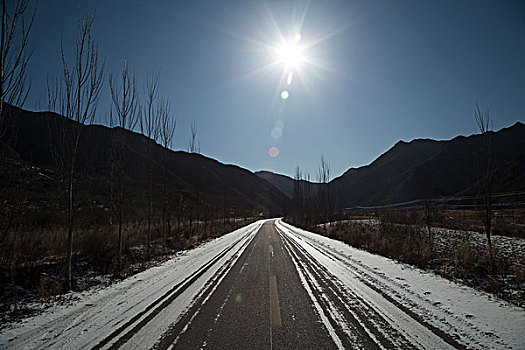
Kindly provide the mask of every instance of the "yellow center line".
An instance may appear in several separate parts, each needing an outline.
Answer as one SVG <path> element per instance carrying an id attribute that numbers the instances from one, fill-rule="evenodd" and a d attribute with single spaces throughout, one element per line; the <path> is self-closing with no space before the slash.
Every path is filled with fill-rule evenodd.
<path id="1" fill-rule="evenodd" d="M 276 276 L 269 276 L 270 296 L 270 319 L 271 327 L 282 327 L 280 312 L 278 296 L 278 292 Z"/>

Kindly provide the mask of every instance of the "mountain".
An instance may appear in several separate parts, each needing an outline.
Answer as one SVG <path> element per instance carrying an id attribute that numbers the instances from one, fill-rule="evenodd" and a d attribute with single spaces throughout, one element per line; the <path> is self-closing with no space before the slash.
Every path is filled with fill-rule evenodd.
<path id="1" fill-rule="evenodd" d="M 473 135 L 468 137 L 459 136 L 451 140 L 443 141 L 424 139 L 418 139 L 408 142 L 400 141 L 369 165 L 357 168 L 352 168 L 331 182 L 333 187 L 340 197 L 340 207 L 348 207 L 358 205 L 384 205 L 419 199 L 445 197 L 449 196 L 475 194 L 476 184 L 480 177 L 481 171 L 483 147 L 483 139 L 481 135 Z M 505 192 L 525 189 L 525 183 L 523 174 L 525 153 L 525 125 L 519 122 L 512 126 L 491 134 L 494 156 L 494 192 Z"/>
<path id="2" fill-rule="evenodd" d="M 359 168 L 352 168 L 329 183 L 336 194 L 339 207 L 386 205 L 413 200 L 475 194 L 482 164 L 483 139 L 481 135 L 460 136 L 444 141 L 418 139 L 408 142 L 400 141 L 370 164 Z M 294 179 L 286 176 L 265 171 L 254 173 L 234 165 L 226 165 L 203 155 L 170 150 L 166 160 L 169 181 L 179 194 L 197 194 L 232 210 L 263 212 L 274 214 L 282 213 L 293 194 Z M 164 172 L 164 149 L 153 141 L 135 132 L 97 125 L 89 125 L 83 129 L 79 151 L 79 167 L 84 175 L 84 192 L 93 194 L 100 198 L 107 197 L 111 160 L 112 137 L 121 133 L 127 133 L 129 142 L 126 149 L 126 174 L 131 185 L 132 198 L 138 199 L 145 192 L 147 175 L 146 144 L 150 144 L 152 151 L 153 181 L 159 194 L 162 190 L 161 185 Z M 55 164 L 49 140 L 60 138 L 53 130 L 56 125 L 73 125 L 71 121 L 53 113 L 36 113 L 13 108 L 16 142 L 14 149 L 20 160 L 32 166 L 54 169 Z M 517 121 L 513 126 L 491 133 L 494 156 L 494 192 L 525 191 L 525 125 Z M 37 190 L 41 194 L 52 186 L 48 184 Z M 312 192 L 316 192 L 318 185 L 312 182 Z"/>
<path id="3" fill-rule="evenodd" d="M 329 182 L 337 195 L 339 208 L 358 206 L 368 206 L 385 205 L 420 199 L 430 199 L 444 197 L 476 194 L 482 161 L 480 156 L 483 152 L 483 140 L 481 135 L 459 136 L 450 140 L 440 141 L 428 139 L 417 139 L 409 142 L 399 141 L 390 149 L 368 165 L 357 168 L 350 168 L 342 175 Z M 494 192 L 507 192 L 525 190 L 525 124 L 518 122 L 512 126 L 490 134 L 494 152 Z M 271 183 L 289 197 L 292 198 L 294 179 L 286 176 L 265 171 L 255 173 Z"/>
<path id="4" fill-rule="evenodd" d="M 227 165 L 200 154 L 169 150 L 166 160 L 169 182 L 178 193 L 192 193 L 239 211 L 250 211 L 265 212 L 276 215 L 282 213 L 288 199 L 284 194 L 267 182 L 246 169 L 233 165 Z M 135 193 L 137 198 L 145 192 L 147 175 L 146 143 L 151 143 L 152 175 L 155 188 L 161 192 L 164 173 L 164 148 L 140 134 L 130 131 L 98 125 L 87 125 L 82 132 L 79 147 L 79 171 L 83 174 L 82 179 L 84 185 L 89 187 L 82 190 L 98 197 L 107 196 L 111 162 L 112 138 L 119 133 L 126 133 L 129 138 L 125 152 L 125 172 L 131 187 L 130 191 Z M 65 127 L 73 127 L 75 123 L 57 114 L 48 112 L 31 112 L 16 108 L 12 108 L 16 140 L 14 150 L 21 161 L 38 168 L 45 167 L 57 172 L 51 146 L 55 140 L 60 140 L 61 135 L 55 131 Z"/>
<path id="5" fill-rule="evenodd" d="M 254 174 L 264 179 L 270 183 L 277 188 L 289 198 L 291 199 L 293 196 L 293 189 L 295 181 L 294 179 L 286 175 L 278 174 L 268 171 L 259 171 Z M 318 183 L 305 180 L 299 180 L 304 184 L 309 184 L 311 190 L 314 195 L 317 191 L 320 185 Z"/>
<path id="6" fill-rule="evenodd" d="M 289 198 L 292 198 L 293 193 L 294 179 L 286 175 L 278 174 L 268 171 L 258 171 L 254 173 L 261 178 L 266 180 L 278 189 Z"/>

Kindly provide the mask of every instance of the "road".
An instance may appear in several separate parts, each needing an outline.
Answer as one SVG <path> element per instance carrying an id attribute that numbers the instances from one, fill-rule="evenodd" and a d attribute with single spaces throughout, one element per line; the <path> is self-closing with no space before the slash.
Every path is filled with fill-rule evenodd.
<path id="1" fill-rule="evenodd" d="M 182 349 L 196 349 L 206 347 L 213 349 L 244 349 L 248 348 L 265 349 L 309 349 L 362 348 L 409 348 L 413 345 L 436 349 L 451 347 L 446 341 L 431 331 L 423 332 L 427 339 L 413 344 L 395 329 L 388 329 L 388 323 L 381 319 L 381 315 L 363 307 L 363 301 L 356 299 L 351 300 L 342 294 L 333 277 L 303 249 L 285 234 L 277 231 L 274 220 L 264 224 L 241 257 L 206 302 L 204 296 L 164 337 L 157 348 L 166 349 L 175 346 Z M 367 321 L 373 318 L 375 323 Z"/>
<path id="2" fill-rule="evenodd" d="M 296 229 L 278 220 L 268 220 L 251 225 L 188 253 L 169 265 L 143 275 L 111 290 L 86 296 L 75 305 L 59 309 L 49 315 L 28 321 L 26 325 L 0 333 L 0 347 L 13 348 L 172 349 L 398 349 L 498 348 L 519 347 L 524 340 L 521 330 L 525 320 L 523 310 L 508 305 L 503 311 L 500 305 L 484 301 L 485 296 L 462 295 L 473 291 L 452 286 L 445 295 L 439 292 L 447 282 L 427 276 L 380 257 L 352 250 L 350 255 L 340 243 Z M 452 310 L 446 300 L 460 299 L 455 309 L 467 304 L 462 299 L 475 300 L 470 309 Z M 499 318 L 491 324 L 490 316 L 500 312 L 508 319 L 506 323 Z M 484 313 L 475 314 L 482 302 Z M 423 282 L 411 282 L 414 277 Z M 362 259 L 372 259 L 365 264 Z"/>

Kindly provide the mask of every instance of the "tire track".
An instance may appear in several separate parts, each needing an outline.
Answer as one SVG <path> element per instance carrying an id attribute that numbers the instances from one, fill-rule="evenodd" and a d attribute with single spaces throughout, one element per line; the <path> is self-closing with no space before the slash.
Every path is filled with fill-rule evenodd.
<path id="1" fill-rule="evenodd" d="M 365 348 L 369 349 L 378 348 L 382 348 L 382 344 L 365 328 L 360 320 L 352 315 L 345 315 L 341 296 L 336 293 L 334 287 L 327 278 L 322 278 L 318 271 L 323 271 L 323 267 L 318 264 L 314 264 L 305 254 L 300 247 L 280 232 L 286 248 L 300 274 L 304 276 L 309 289 L 313 291 L 315 302 L 319 303 L 322 309 L 325 310 L 329 317 L 323 323 L 334 330 L 336 337 L 332 336 L 336 344 L 340 348 Z"/>
<path id="2" fill-rule="evenodd" d="M 362 348 L 377 348 L 381 349 L 392 348 L 400 348 L 409 349 L 414 347 L 385 321 L 380 316 L 355 294 L 347 292 L 334 276 L 329 273 L 325 268 L 296 243 L 287 237 L 283 237 L 295 252 L 300 262 L 301 268 L 306 270 L 314 284 L 318 285 L 318 292 L 325 303 L 327 308 L 332 309 L 338 325 L 348 337 L 352 346 Z M 355 328 L 352 334 L 346 329 Z"/>
<path id="3" fill-rule="evenodd" d="M 354 325 L 361 341 L 365 341 L 366 347 L 389 348 L 408 348 L 413 347 L 424 348 L 428 346 L 427 342 L 434 344 L 442 342 L 442 346 L 463 347 L 453 340 L 420 320 L 414 314 L 398 304 L 394 300 L 372 286 L 361 278 L 357 280 L 384 297 L 383 307 L 373 304 L 361 296 L 359 288 L 349 288 L 341 281 L 329 272 L 326 267 L 297 242 L 298 236 L 284 227 L 276 226 L 293 257 L 297 258 L 299 268 L 303 270 L 305 275 L 309 276 L 309 284 L 317 291 L 318 299 L 325 304 L 325 309 L 332 310 L 332 322 L 341 324 L 341 316 L 346 322 L 343 327 L 339 326 L 339 336 L 356 346 L 354 334 L 351 332 L 350 325 Z M 401 317 L 404 324 L 410 324 L 421 330 L 421 326 L 426 328 L 425 339 L 420 339 L 398 325 L 401 320 L 395 317 Z M 301 241 L 308 244 L 325 257 L 336 263 L 343 263 L 335 256 L 321 247 L 314 246 L 301 239 Z M 351 265 L 346 267 L 352 269 Z M 388 308 L 383 309 L 386 304 Z"/>
<path id="4" fill-rule="evenodd" d="M 223 250 L 211 260 L 190 276 L 173 287 L 146 307 L 144 310 L 138 313 L 98 343 L 92 349 L 101 349 L 107 345 L 110 345 L 109 349 L 115 349 L 121 346 L 125 343 L 137 332 L 142 328 L 165 308 L 205 273 L 211 268 L 222 258 L 242 241 L 247 239 L 252 233 L 258 230 L 260 226 L 258 224 L 255 228 L 249 231 L 231 245 Z M 120 336 L 129 327 L 133 327 Z"/>
<path id="5" fill-rule="evenodd" d="M 247 239 L 238 250 L 221 268 L 218 272 L 203 289 L 201 293 L 195 298 L 195 302 L 189 308 L 187 313 L 181 317 L 174 327 L 167 332 L 161 337 L 160 341 L 156 343 L 153 349 L 170 349 L 174 348 L 180 338 L 186 331 L 189 327 L 194 319 L 200 312 L 202 308 L 210 298 L 223 280 L 233 267 L 246 247 L 250 244 L 251 239 Z M 198 305 L 197 310 L 190 315 L 193 306 Z M 259 229 L 258 227 L 257 230 L 251 231 L 250 234 Z M 219 317 L 215 318 L 216 323 Z M 185 321 L 189 316 L 189 320 Z"/>

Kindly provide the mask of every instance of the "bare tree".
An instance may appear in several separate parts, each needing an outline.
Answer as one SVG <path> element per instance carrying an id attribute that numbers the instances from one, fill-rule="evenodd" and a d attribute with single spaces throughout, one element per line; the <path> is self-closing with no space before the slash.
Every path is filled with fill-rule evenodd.
<path id="1" fill-rule="evenodd" d="M 22 106 L 27 98 L 31 85 L 31 80 L 27 78 L 27 66 L 32 54 L 28 50 L 29 35 L 31 30 L 36 13 L 36 8 L 27 23 L 26 21 L 26 13 L 28 9 L 29 0 L 11 0 L 8 5 L 6 0 L 2 0 L 2 22 L 0 44 L 0 149 L 3 149 L 9 142 L 10 137 L 9 133 L 11 121 L 11 113 L 7 111 L 4 105 L 6 103 L 17 106 Z"/>
<path id="2" fill-rule="evenodd" d="M 293 190 L 292 197 L 292 210 L 295 221 L 297 221 L 301 214 L 301 208 L 303 197 L 302 189 L 300 183 L 302 179 L 302 172 L 299 165 L 297 165 L 294 174 Z"/>
<path id="3" fill-rule="evenodd" d="M 188 145 L 188 152 L 193 153 L 200 153 L 200 143 L 197 139 L 197 131 L 198 131 L 195 123 L 192 123 L 191 128 L 191 134 L 190 139 Z"/>
<path id="4" fill-rule="evenodd" d="M 119 127 L 120 130 L 115 129 L 112 133 L 112 158 L 115 164 L 116 180 L 117 184 L 116 188 L 117 206 L 118 234 L 118 239 L 119 273 L 122 269 L 123 263 L 122 250 L 123 252 L 123 231 L 125 198 L 125 151 L 127 147 L 128 137 L 126 130 L 131 130 L 136 126 L 137 120 L 137 106 L 135 78 L 130 71 L 126 61 L 120 77 L 120 83 L 114 81 L 112 73 L 109 77 L 109 83 L 113 105 L 110 115 L 110 125 Z"/>
<path id="5" fill-rule="evenodd" d="M 431 203 L 430 202 L 427 198 L 424 203 L 425 205 L 425 213 L 424 211 L 425 217 L 425 222 L 427 228 L 428 238 L 429 239 L 433 238 L 432 237 L 431 225 L 432 215 Z"/>
<path id="6" fill-rule="evenodd" d="M 484 115 L 481 111 L 477 103 L 474 113 L 474 117 L 481 135 L 481 142 L 479 155 L 480 157 L 480 167 L 481 177 L 479 181 L 480 192 L 482 200 L 482 206 L 481 217 L 484 227 L 487 240 L 491 269 L 491 273 L 493 270 L 493 253 L 491 241 L 491 233 L 493 213 L 492 211 L 493 197 L 493 177 L 494 155 L 492 141 L 492 121 L 488 110 Z"/>
<path id="7" fill-rule="evenodd" d="M 319 208 L 318 211 L 320 222 L 326 223 L 329 220 L 331 220 L 333 211 L 333 206 L 334 202 L 330 184 L 330 167 L 328 161 L 322 154 L 318 168 L 317 180 L 320 184 L 317 192 L 317 197 L 318 199 L 317 204 Z M 325 231 L 326 229 L 326 225 L 324 225 Z"/>
<path id="8" fill-rule="evenodd" d="M 183 204 L 183 196 L 181 192 L 177 192 L 175 196 L 175 210 L 177 222 L 177 236 L 180 237 L 181 233 L 181 221 L 183 214 L 183 209 L 184 211 Z"/>
<path id="9" fill-rule="evenodd" d="M 195 180 L 193 174 L 192 168 L 190 166 L 190 177 L 193 181 L 190 181 L 190 191 L 191 193 L 186 203 L 187 209 L 187 213 L 189 220 L 189 235 L 191 236 L 193 233 L 193 229 L 194 207 L 197 206 L 197 192 L 194 187 L 195 185 Z M 197 127 L 195 123 L 192 123 L 191 128 L 191 134 L 190 139 L 188 145 L 188 153 L 200 153 L 200 144 L 197 140 Z"/>
<path id="10" fill-rule="evenodd" d="M 100 91 L 103 85 L 104 65 L 99 63 L 98 56 L 98 46 L 92 38 L 92 30 L 94 15 L 90 12 L 86 12 L 85 16 L 79 21 L 75 51 L 70 63 L 67 58 L 62 43 L 61 48 L 62 69 L 61 80 L 57 79 L 54 89 L 48 84 L 49 106 L 67 119 L 56 123 L 56 136 L 52 141 L 53 154 L 58 166 L 62 169 L 67 185 L 66 191 L 68 206 L 68 236 L 66 262 L 66 276 L 67 288 L 71 290 L 72 284 L 71 272 L 72 264 L 72 252 L 74 221 L 76 208 L 74 204 L 75 200 L 74 182 L 75 181 L 79 143 L 83 127 L 94 119 Z"/>
<path id="11" fill-rule="evenodd" d="M 166 238 L 169 234 L 171 230 L 169 210 L 170 208 L 170 192 L 168 186 L 168 160 L 169 148 L 171 145 L 176 127 L 176 120 L 170 117 L 170 105 L 168 99 L 161 99 L 161 100 L 157 107 L 157 112 L 160 124 L 160 137 L 164 150 L 163 154 L 164 174 L 163 179 L 164 183 L 162 216 L 163 214 L 163 234 L 162 238 L 164 252 L 166 249 Z"/>
<path id="12" fill-rule="evenodd" d="M 151 232 L 153 217 L 153 194 L 152 171 L 152 143 L 158 139 L 159 133 L 159 124 L 158 115 L 155 110 L 157 95 L 158 95 L 159 77 L 159 73 L 158 71 L 148 75 L 146 83 L 146 97 L 145 106 L 141 109 L 139 118 L 141 131 L 146 138 L 147 174 L 148 187 L 147 200 L 147 255 L 150 256 L 151 240 Z"/>

